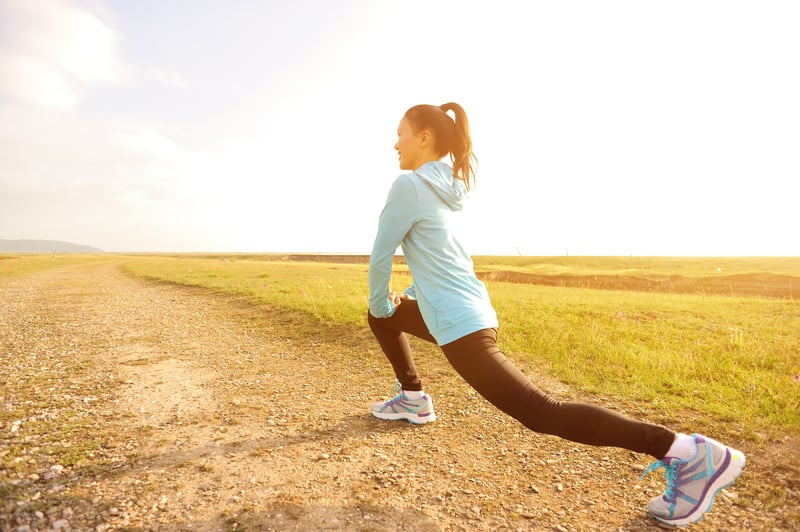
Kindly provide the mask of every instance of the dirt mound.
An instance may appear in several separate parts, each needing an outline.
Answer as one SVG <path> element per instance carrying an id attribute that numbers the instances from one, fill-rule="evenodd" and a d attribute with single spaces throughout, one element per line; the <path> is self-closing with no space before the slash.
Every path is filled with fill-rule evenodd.
<path id="1" fill-rule="evenodd" d="M 800 298 L 800 277 L 767 273 L 757 273 L 722 275 L 699 277 L 674 275 L 666 276 L 634 276 L 613 274 L 577 275 L 538 274 L 513 271 L 477 271 L 478 277 L 484 280 L 553 286 L 668 293 L 722 295 L 795 299 Z M 340 264 L 369 264 L 369 255 L 357 254 L 294 254 L 273 257 L 278 260 Z M 396 256 L 394 260 L 395 264 L 405 264 L 404 256 Z"/>
<path id="2" fill-rule="evenodd" d="M 800 297 L 800 277 L 764 273 L 727 275 L 710 277 L 690 277 L 674 275 L 657 278 L 619 275 L 554 275 L 536 274 L 508 271 L 479 272 L 478 276 L 484 280 L 568 287 L 672 293 L 767 297 L 795 299 Z"/>

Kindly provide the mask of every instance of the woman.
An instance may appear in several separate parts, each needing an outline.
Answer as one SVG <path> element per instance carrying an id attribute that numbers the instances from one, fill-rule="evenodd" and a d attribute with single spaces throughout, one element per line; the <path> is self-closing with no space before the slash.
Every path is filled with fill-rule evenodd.
<path id="1" fill-rule="evenodd" d="M 399 124 L 396 148 L 401 169 L 411 171 L 395 179 L 381 215 L 369 266 L 369 325 L 393 368 L 400 387 L 395 398 L 371 405 L 371 412 L 376 418 L 421 424 L 436 420 L 431 397 L 423 391 L 422 381 L 416 369 L 406 333 L 438 344 L 455 370 L 487 400 L 534 431 L 590 445 L 619 447 L 651 455 L 658 460 L 645 471 L 666 468 L 667 489 L 647 505 L 649 514 L 662 523 L 677 526 L 698 521 L 711 507 L 715 494 L 738 478 L 745 464 L 745 454 L 702 435 L 677 434 L 661 426 L 637 421 L 596 405 L 556 401 L 535 387 L 497 347 L 497 318 L 484 285 L 475 276 L 471 258 L 452 230 L 453 222 L 475 180 L 475 163 L 466 113 L 458 104 L 448 103 L 441 106 L 417 105 L 407 111 Z M 401 246 L 413 278 L 411 285 L 402 295 L 388 289 L 396 247 Z M 452 167 L 440 160 L 449 155 Z"/>

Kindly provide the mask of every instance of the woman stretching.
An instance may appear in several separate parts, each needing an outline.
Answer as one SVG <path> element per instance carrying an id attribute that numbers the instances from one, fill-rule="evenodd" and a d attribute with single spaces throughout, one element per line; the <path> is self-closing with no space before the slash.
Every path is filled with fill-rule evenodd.
<path id="1" fill-rule="evenodd" d="M 607 409 L 589 404 L 556 401 L 537 388 L 497 347 L 497 318 L 484 285 L 476 277 L 471 259 L 451 227 L 474 181 L 474 158 L 466 113 L 458 104 L 448 103 L 441 106 L 419 105 L 410 108 L 399 123 L 397 149 L 400 169 L 410 171 L 395 179 L 381 215 L 369 265 L 369 325 L 393 369 L 400 386 L 394 398 L 371 406 L 371 414 L 380 419 L 427 423 L 437 419 L 431 397 L 424 392 L 405 333 L 436 343 L 456 371 L 487 400 L 534 431 L 590 445 L 619 447 L 653 456 L 656 460 L 644 473 L 660 468 L 666 469 L 667 486 L 665 492 L 649 502 L 648 513 L 664 524 L 679 526 L 699 521 L 712 504 L 715 495 L 739 476 L 745 464 L 745 454 L 704 436 L 679 434 L 661 426 L 634 420 Z M 400 295 L 389 288 L 393 257 L 397 247 L 401 246 L 413 279 L 411 286 Z M 452 166 L 440 161 L 449 154 Z"/>

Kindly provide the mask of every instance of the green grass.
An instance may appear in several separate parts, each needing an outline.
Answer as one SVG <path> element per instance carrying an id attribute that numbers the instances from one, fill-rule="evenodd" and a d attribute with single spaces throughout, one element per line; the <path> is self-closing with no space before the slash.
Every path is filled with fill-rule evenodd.
<path id="1" fill-rule="evenodd" d="M 518 363 L 544 369 L 579 391 L 648 409 L 670 419 L 687 412 L 709 423 L 723 422 L 748 437 L 800 431 L 800 334 L 800 303 L 790 300 L 609 291 L 490 282 L 488 287 L 501 322 L 500 347 Z M 273 259 L 178 257 L 138 257 L 127 262 L 127 268 L 136 275 L 239 294 L 276 308 L 306 312 L 323 325 L 365 325 L 367 295 L 366 265 L 284 262 Z M 477 258 L 476 268 L 508 268 L 560 270 L 616 272 L 627 259 L 603 258 L 559 258 L 544 266 L 530 258 Z M 648 272 L 698 274 L 714 264 L 723 264 L 728 271 L 755 273 L 758 264 L 768 260 L 780 265 L 782 274 L 800 271 L 798 259 L 699 259 L 681 268 L 679 259 L 648 259 Z M 394 288 L 402 289 L 409 283 L 406 267 L 395 267 Z"/>
<path id="2" fill-rule="evenodd" d="M 109 259 L 101 255 L 69 254 L 32 254 L 17 253 L 13 254 L 0 254 L 0 278 L 27 274 L 29 273 L 83 263 L 95 260 L 107 260 Z"/>
<path id="3" fill-rule="evenodd" d="M 367 308 L 366 265 L 287 262 L 270 260 L 224 259 L 186 256 L 188 257 L 137 257 L 127 262 L 127 269 L 137 275 L 187 285 L 204 287 L 246 296 L 255 301 L 290 310 L 304 311 L 326 324 L 364 324 Z M 397 286 L 402 286 L 408 279 L 398 279 Z"/>
<path id="4" fill-rule="evenodd" d="M 502 324 L 502 347 L 515 357 L 541 357 L 559 379 L 583 391 L 622 400 L 644 403 L 668 416 L 676 410 L 691 409 L 701 416 L 710 415 L 716 420 L 734 423 L 746 431 L 762 431 L 770 428 L 798 431 L 800 427 L 800 384 L 795 380 L 800 371 L 800 306 L 797 302 L 765 299 L 655 294 L 511 285 L 493 282 L 489 287 Z"/>

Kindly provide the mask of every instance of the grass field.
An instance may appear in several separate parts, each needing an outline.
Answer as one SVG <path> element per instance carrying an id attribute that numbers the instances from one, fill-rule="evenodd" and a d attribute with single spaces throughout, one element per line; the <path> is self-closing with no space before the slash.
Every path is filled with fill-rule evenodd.
<path id="1" fill-rule="evenodd" d="M 607 398 L 665 416 L 688 415 L 706 424 L 724 424 L 727 430 L 755 440 L 800 433 L 800 300 L 785 298 L 741 297 L 555 287 L 487 280 L 487 285 L 501 322 L 500 347 L 520 365 L 547 372 L 580 392 Z M 337 329 L 341 325 L 366 327 L 366 264 L 287 261 L 274 256 L 103 256 L 62 258 L 19 256 L 0 261 L 0 275 L 69 264 L 83 260 L 118 260 L 134 275 L 236 294 L 274 309 L 292 310 L 305 327 Z M 800 276 L 800 258 L 711 259 L 570 257 L 550 258 L 507 257 L 477 257 L 475 270 L 532 272 L 559 275 L 695 276 L 704 277 L 726 273 Z M 392 288 L 403 289 L 410 282 L 405 265 L 397 265 Z"/>
<path id="2" fill-rule="evenodd" d="M 108 257 L 101 255 L 65 254 L 52 255 L 24 254 L 0 254 L 0 278 L 10 276 L 23 274 L 53 268 L 97 260 L 108 260 Z"/>

